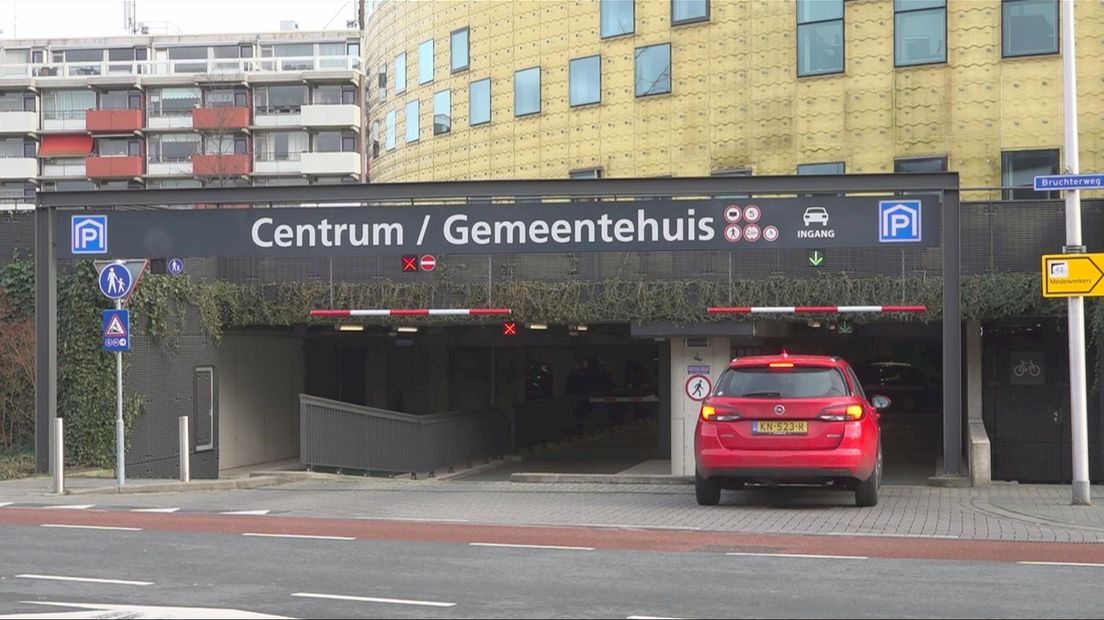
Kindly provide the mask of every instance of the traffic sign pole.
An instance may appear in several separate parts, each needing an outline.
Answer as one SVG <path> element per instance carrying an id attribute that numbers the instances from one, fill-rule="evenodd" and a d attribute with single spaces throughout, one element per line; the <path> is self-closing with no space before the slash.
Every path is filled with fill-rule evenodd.
<path id="1" fill-rule="evenodd" d="M 1091 505 L 1088 458 L 1085 333 L 1083 296 L 1068 298 L 1068 322 L 1073 480 L 1072 505 Z M 1074 0 L 1062 0 L 1062 26 L 1064 105 L 1064 119 L 1066 174 L 1079 174 L 1079 157 L 1074 26 Z M 1078 190 L 1066 190 L 1065 195 L 1066 235 L 1066 250 L 1081 249 L 1082 237 L 1080 194 Z"/>
<path id="2" fill-rule="evenodd" d="M 116 423 L 117 463 L 116 467 L 117 483 L 120 488 L 125 485 L 125 454 L 123 408 L 123 375 L 122 352 L 118 351 L 114 354 L 116 358 Z M 121 299 L 117 299 L 114 304 L 117 310 L 121 309 L 122 305 Z"/>

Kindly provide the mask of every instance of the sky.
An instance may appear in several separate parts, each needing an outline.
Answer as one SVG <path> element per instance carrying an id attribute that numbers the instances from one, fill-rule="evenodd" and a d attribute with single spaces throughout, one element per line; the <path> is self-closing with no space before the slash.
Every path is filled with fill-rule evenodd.
<path id="1" fill-rule="evenodd" d="M 278 31 L 281 20 L 297 20 L 300 30 L 343 29 L 347 21 L 356 18 L 358 0 L 137 0 L 137 21 L 151 24 L 150 34 L 162 34 L 161 24 L 168 22 L 174 25 L 180 34 L 204 34 L 226 32 Z M 124 0 L 0 0 L 0 40 L 33 38 L 125 36 L 124 19 Z"/>

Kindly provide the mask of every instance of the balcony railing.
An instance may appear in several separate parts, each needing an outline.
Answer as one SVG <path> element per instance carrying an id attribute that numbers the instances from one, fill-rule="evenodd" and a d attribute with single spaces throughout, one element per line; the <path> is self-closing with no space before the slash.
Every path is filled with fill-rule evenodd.
<path id="1" fill-rule="evenodd" d="M 141 75 L 247 73 L 340 70 L 360 71 L 362 62 L 358 56 L 309 56 L 301 57 L 223 59 L 148 60 L 125 62 L 88 62 L 21 64 L 0 64 L 0 79 L 22 78 L 75 77 L 110 75 Z"/>

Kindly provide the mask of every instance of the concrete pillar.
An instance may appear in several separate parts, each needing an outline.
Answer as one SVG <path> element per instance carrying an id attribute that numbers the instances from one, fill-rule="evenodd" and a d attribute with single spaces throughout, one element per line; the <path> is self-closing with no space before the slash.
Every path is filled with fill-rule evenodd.
<path id="1" fill-rule="evenodd" d="M 983 422 L 982 389 L 982 328 L 978 321 L 972 320 L 966 323 L 966 358 L 968 451 L 967 455 L 971 484 L 976 487 L 990 484 L 992 480 L 991 463 L 991 444 Z"/>
<path id="2" fill-rule="evenodd" d="M 659 454 L 671 454 L 672 404 L 672 397 L 671 346 L 665 341 L 659 348 L 659 357 L 658 372 L 659 376 L 658 385 L 659 449 Z"/>
<path id="3" fill-rule="evenodd" d="M 686 385 L 690 375 L 690 366 L 700 367 L 695 369 L 704 371 L 707 366 L 709 373 L 702 372 L 713 385 L 731 360 L 731 345 L 729 337 L 713 337 L 706 339 L 691 339 L 706 342 L 706 347 L 687 347 L 687 338 L 675 337 L 670 339 L 671 447 L 671 474 L 676 475 L 691 475 L 695 472 L 694 434 L 700 409 L 700 402 L 691 399 L 686 393 Z"/>

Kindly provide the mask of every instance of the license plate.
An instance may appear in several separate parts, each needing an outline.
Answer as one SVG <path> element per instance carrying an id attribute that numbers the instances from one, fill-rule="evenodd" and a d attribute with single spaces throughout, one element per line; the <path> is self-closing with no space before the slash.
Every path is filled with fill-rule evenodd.
<path id="1" fill-rule="evenodd" d="M 760 421 L 754 423 L 753 430 L 753 434 L 786 435 L 804 435 L 808 433 L 808 425 L 807 421 Z"/>

